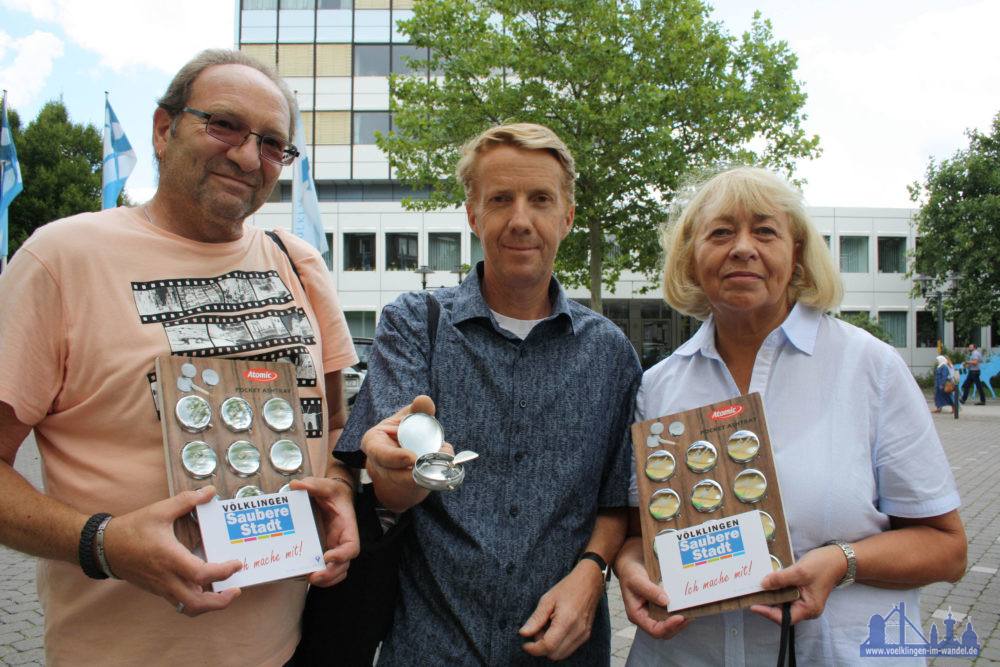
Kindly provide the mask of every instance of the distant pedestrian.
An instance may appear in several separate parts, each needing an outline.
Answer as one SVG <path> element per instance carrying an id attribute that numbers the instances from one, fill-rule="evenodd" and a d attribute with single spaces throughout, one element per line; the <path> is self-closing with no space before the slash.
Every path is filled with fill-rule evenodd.
<path id="1" fill-rule="evenodd" d="M 956 393 L 956 384 L 953 377 L 954 371 L 950 360 L 945 355 L 939 355 L 936 357 L 937 367 L 935 373 L 934 399 L 935 403 L 935 409 L 931 412 L 938 413 L 942 412 L 942 407 L 946 405 L 951 407 L 954 413 L 954 405 L 953 401 Z M 951 382 L 951 387 L 950 391 L 946 389 L 946 383 Z"/>
<path id="2" fill-rule="evenodd" d="M 965 363 L 965 366 L 968 372 L 967 377 L 962 386 L 962 392 L 961 403 L 965 403 L 970 392 L 970 387 L 975 387 L 979 394 L 980 400 L 977 405 L 986 405 L 985 388 L 980 378 L 980 364 L 982 357 L 975 343 L 970 343 L 968 352 L 969 356 Z"/>

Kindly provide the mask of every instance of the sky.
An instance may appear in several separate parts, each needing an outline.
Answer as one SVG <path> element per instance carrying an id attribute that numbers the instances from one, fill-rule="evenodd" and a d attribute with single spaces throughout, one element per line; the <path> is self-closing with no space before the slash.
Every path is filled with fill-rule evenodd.
<path id="1" fill-rule="evenodd" d="M 995 0 L 715 0 L 713 15 L 735 36 L 749 28 L 755 9 L 771 21 L 775 38 L 786 41 L 800 63 L 795 75 L 807 94 L 805 130 L 820 137 L 822 156 L 798 164 L 795 176 L 806 180 L 804 191 L 809 206 L 913 208 L 907 186 L 924 178 L 929 161 L 946 159 L 968 146 L 967 129 L 987 132 L 1000 107 L 1000 72 L 995 51 L 996 26 L 1000 24 L 1000 3 Z M 73 122 L 104 126 L 104 91 L 109 91 L 111 103 L 140 161 L 125 187 L 133 201 L 146 201 L 156 189 L 151 144 L 151 120 L 155 102 L 179 67 L 202 48 L 234 46 L 236 0 L 0 0 L 0 87 L 8 91 L 8 102 L 26 125 L 48 100 L 63 99 Z"/>

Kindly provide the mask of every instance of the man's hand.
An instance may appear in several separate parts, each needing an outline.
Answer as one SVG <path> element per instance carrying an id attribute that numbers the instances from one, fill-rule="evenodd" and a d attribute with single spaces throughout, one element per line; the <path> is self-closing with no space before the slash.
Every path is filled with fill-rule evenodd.
<path id="1" fill-rule="evenodd" d="M 769 574 L 760 582 L 766 590 L 778 590 L 789 587 L 797 587 L 801 596 L 791 604 L 791 621 L 793 625 L 799 621 L 816 618 L 822 614 L 826 601 L 834 587 L 843 577 L 846 570 L 846 560 L 840 548 L 832 545 L 817 548 L 810 551 L 792 566 Z M 752 605 L 750 610 L 779 624 L 781 623 L 781 608 L 777 606 L 761 605 Z"/>
<path id="2" fill-rule="evenodd" d="M 689 625 L 693 621 L 678 614 L 670 616 L 663 620 L 657 621 L 650 616 L 649 609 L 650 603 L 666 608 L 669 603 L 669 596 L 660 586 L 650 580 L 642 559 L 642 547 L 640 538 L 629 538 L 623 547 L 616 561 L 616 568 L 620 583 L 625 610 L 629 620 L 652 637 L 660 639 L 670 639 Z"/>
<path id="3" fill-rule="evenodd" d="M 293 480 L 290 487 L 294 490 L 305 489 L 314 501 L 321 514 L 327 549 L 324 553 L 325 569 L 309 574 L 308 583 L 321 587 L 328 587 L 338 583 L 346 577 L 350 561 L 360 553 L 360 542 L 354 510 L 352 487 L 347 484 L 327 478 L 306 477 L 300 480 Z"/>
<path id="4" fill-rule="evenodd" d="M 423 395 L 416 397 L 412 403 L 368 430 L 362 438 L 361 449 L 366 454 L 366 468 L 375 486 L 376 495 L 385 507 L 394 512 L 401 513 L 421 502 L 427 497 L 429 491 L 418 485 L 412 478 L 412 470 L 417 458 L 416 454 L 399 446 L 397 435 L 399 425 L 403 418 L 413 413 L 435 414 L 435 405 L 430 397 Z M 452 452 L 450 445 L 445 444 L 441 451 Z"/>
<path id="5" fill-rule="evenodd" d="M 237 587 L 217 593 L 211 592 L 211 583 L 226 579 L 242 568 L 242 562 L 235 560 L 219 563 L 208 563 L 194 555 L 176 539 L 173 528 L 175 521 L 191 512 L 195 506 L 211 500 L 215 494 L 215 488 L 210 486 L 196 491 L 187 491 L 110 520 L 105 533 L 105 553 L 110 567 L 116 576 L 165 599 L 173 607 L 183 602 L 184 613 L 189 616 L 226 608 L 242 592 Z"/>
<path id="6" fill-rule="evenodd" d="M 589 560 L 583 560 L 563 579 L 543 595 L 534 611 L 519 632 L 521 636 L 533 639 L 522 646 L 526 652 L 537 657 L 546 656 L 554 661 L 567 658 L 581 645 L 589 639 L 597 605 L 603 595 L 603 575 L 597 564 Z"/>

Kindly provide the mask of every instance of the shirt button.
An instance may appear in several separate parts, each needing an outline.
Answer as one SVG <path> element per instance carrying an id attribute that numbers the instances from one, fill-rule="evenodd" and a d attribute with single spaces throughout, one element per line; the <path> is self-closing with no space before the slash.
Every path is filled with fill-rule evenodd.
<path id="1" fill-rule="evenodd" d="M 513 506 L 509 509 L 509 513 L 511 517 L 517 517 L 519 513 L 519 509 L 518 506 Z"/>
<path id="2" fill-rule="evenodd" d="M 506 573 L 509 575 L 513 574 L 515 570 L 515 566 L 513 563 L 509 563 L 506 567 Z"/>
<path id="3" fill-rule="evenodd" d="M 520 400 L 519 404 L 521 408 L 525 408 L 527 404 L 526 400 L 522 399 L 523 400 Z"/>
<path id="4" fill-rule="evenodd" d="M 730 634 L 734 637 L 738 636 L 739 634 L 739 630 L 734 627 L 730 629 Z"/>
<path id="5" fill-rule="evenodd" d="M 520 463 L 524 458 L 524 453 L 520 452 L 516 452 L 514 456 L 514 461 Z"/>
<path id="6" fill-rule="evenodd" d="M 506 628 L 507 626 L 507 622 L 504 620 L 500 620 L 499 623 L 499 628 L 502 630 Z"/>

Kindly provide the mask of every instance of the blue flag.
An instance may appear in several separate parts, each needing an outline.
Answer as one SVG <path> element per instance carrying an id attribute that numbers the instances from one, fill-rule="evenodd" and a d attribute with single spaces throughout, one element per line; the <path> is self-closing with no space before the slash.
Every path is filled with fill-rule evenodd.
<path id="1" fill-rule="evenodd" d="M 318 206 L 318 199 L 311 171 L 306 142 L 300 113 L 296 125 L 296 134 L 294 142 L 300 151 L 300 155 L 293 164 L 293 233 L 313 245 L 322 255 L 330 251 Z"/>
<path id="2" fill-rule="evenodd" d="M 133 170 L 137 162 L 136 155 L 129 142 L 106 96 L 106 107 L 104 131 L 103 170 L 103 209 L 113 208 L 117 206 L 117 199 L 122 190 L 127 179 Z"/>
<path id="3" fill-rule="evenodd" d="M 0 115 L 2 119 L 0 126 L 0 256 L 6 258 L 8 254 L 8 207 L 14 199 L 23 189 L 23 184 L 17 158 L 16 152 L 8 122 L 4 100 L 0 105 Z"/>

